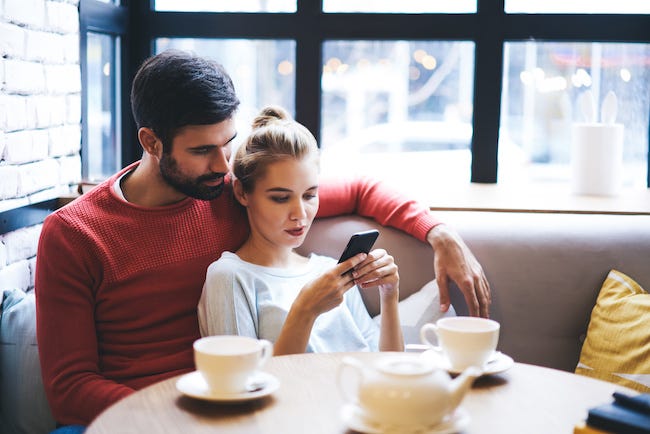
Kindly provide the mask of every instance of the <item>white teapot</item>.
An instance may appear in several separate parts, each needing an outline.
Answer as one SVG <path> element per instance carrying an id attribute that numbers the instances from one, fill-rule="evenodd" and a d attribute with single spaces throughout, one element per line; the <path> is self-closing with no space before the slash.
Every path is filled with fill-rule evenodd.
<path id="1" fill-rule="evenodd" d="M 423 428 L 438 425 L 447 416 L 452 414 L 459 405 L 475 379 L 482 373 L 478 368 L 470 367 L 465 370 L 453 381 L 447 372 L 434 366 L 426 360 L 414 354 L 384 355 L 371 366 L 366 366 L 358 359 L 351 357 L 344 358 L 338 372 L 338 386 L 346 401 L 359 407 L 368 421 L 385 429 L 397 430 L 401 427 L 405 429 Z M 345 380 L 356 377 L 356 384 Z M 349 376 L 350 371 L 355 372 L 355 377 Z"/>

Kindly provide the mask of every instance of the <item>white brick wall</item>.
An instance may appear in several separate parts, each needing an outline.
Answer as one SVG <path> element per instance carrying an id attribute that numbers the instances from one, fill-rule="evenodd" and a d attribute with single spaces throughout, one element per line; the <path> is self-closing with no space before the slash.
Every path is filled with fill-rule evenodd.
<path id="1" fill-rule="evenodd" d="M 0 166 L 0 179 L 3 181 L 0 184 L 0 201 L 5 201 L 3 200 L 14 198 L 17 196 L 18 186 L 18 166 Z"/>
<path id="2" fill-rule="evenodd" d="M 45 7 L 46 1 L 40 0 L 4 0 L 4 17 L 7 21 L 18 24 L 24 25 L 35 28 L 44 28 L 45 24 Z"/>
<path id="3" fill-rule="evenodd" d="M 25 95 L 41 93 L 45 91 L 45 67 L 42 63 L 31 62 L 23 60 L 11 60 L 9 59 L 5 61 L 5 91 L 9 93 L 21 94 Z"/>
<path id="4" fill-rule="evenodd" d="M 0 130 L 0 161 L 1 159 L 2 161 L 4 152 L 6 140 L 5 137 L 5 133 Z M 2 179 L 1 176 L 0 179 Z"/>
<path id="5" fill-rule="evenodd" d="M 7 250 L 5 245 L 1 240 L 0 242 L 0 270 L 1 270 L 6 267 L 7 263 Z"/>
<path id="6" fill-rule="evenodd" d="M 6 259 L 8 264 L 32 257 L 36 255 L 37 242 L 40 234 L 40 225 L 20 229 L 0 236 L 0 240 L 6 247 Z"/>
<path id="7" fill-rule="evenodd" d="M 0 23 L 0 55 L 14 57 L 19 57 L 23 55 L 25 51 L 25 30 L 18 25 L 7 23 Z"/>
<path id="8" fill-rule="evenodd" d="M 81 176 L 80 146 L 81 142 L 81 80 L 80 73 L 78 0 L 0 0 L 0 212 L 57 197 L 75 190 Z M 33 288 L 35 255 L 41 224 L 0 235 L 0 290 L 16 287 L 25 290 Z"/>

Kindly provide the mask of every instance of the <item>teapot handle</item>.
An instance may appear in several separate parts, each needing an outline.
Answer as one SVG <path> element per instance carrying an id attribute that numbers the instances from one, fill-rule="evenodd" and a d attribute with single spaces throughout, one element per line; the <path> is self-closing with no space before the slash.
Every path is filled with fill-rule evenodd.
<path id="1" fill-rule="evenodd" d="M 344 357 L 342 360 L 337 373 L 337 383 L 341 394 L 346 402 L 354 403 L 358 403 L 357 396 L 360 382 L 363 377 L 364 365 L 358 360 L 352 357 Z M 349 386 L 349 382 L 345 382 L 346 372 L 350 371 L 354 371 L 356 379 L 353 390 Z"/>

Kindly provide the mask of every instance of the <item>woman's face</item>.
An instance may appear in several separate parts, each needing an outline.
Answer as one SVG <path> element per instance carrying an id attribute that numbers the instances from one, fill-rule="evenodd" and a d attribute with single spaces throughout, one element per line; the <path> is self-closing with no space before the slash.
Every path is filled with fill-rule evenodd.
<path id="1" fill-rule="evenodd" d="M 253 191 L 249 193 L 242 193 L 239 198 L 242 205 L 246 206 L 252 235 L 256 238 L 256 242 L 266 243 L 271 247 L 294 248 L 300 246 L 304 240 L 318 209 L 319 204 L 318 191 L 318 165 L 316 159 L 307 157 L 299 160 L 293 158 L 272 163 L 267 168 L 264 176 L 256 180 Z"/>

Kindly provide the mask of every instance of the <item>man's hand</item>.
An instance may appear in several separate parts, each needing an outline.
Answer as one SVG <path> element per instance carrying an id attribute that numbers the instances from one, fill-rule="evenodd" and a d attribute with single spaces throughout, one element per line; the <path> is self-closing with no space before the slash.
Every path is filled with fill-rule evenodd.
<path id="1" fill-rule="evenodd" d="M 427 240 L 434 250 L 434 270 L 440 293 L 441 311 L 446 312 L 450 307 L 449 288 L 449 280 L 454 281 L 462 292 L 466 301 L 470 315 L 474 316 L 489 317 L 489 306 L 491 302 L 490 287 L 481 265 L 458 234 L 445 224 L 438 224 L 427 235 Z"/>

